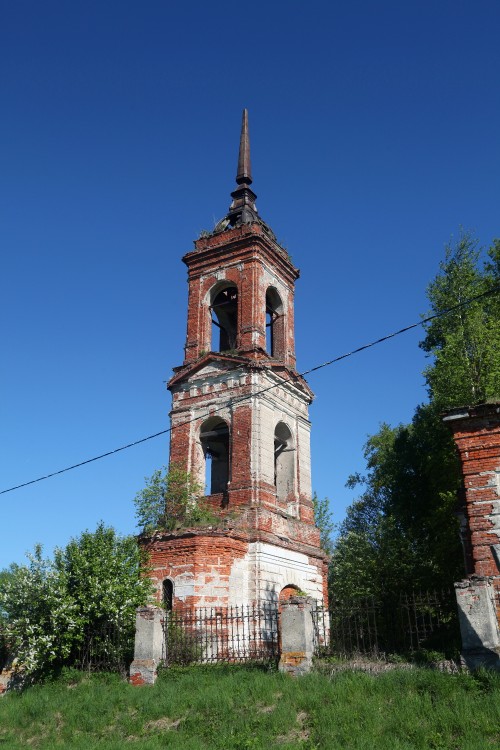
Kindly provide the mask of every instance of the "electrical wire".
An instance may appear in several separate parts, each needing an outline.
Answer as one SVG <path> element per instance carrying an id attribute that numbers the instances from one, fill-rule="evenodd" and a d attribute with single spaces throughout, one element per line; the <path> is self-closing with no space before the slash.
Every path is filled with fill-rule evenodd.
<path id="1" fill-rule="evenodd" d="M 425 324 L 431 321 L 445 316 L 457 310 L 467 306 L 478 300 L 494 294 L 500 292 L 500 284 L 482 293 L 455 305 L 441 312 L 428 316 L 417 322 L 404 327 L 373 341 L 299 373 L 296 377 L 302 377 L 334 364 Z M 37 478 L 0 491 L 0 495 L 5 494 L 42 481 L 78 468 L 110 456 L 171 432 L 173 428 L 172 426 L 158 432 L 107 452 Z M 210 415 L 226 409 L 233 404 L 253 398 L 280 386 L 282 383 L 275 383 L 256 392 L 233 398 L 215 409 L 211 410 Z M 189 424 L 207 416 L 203 414 L 176 424 L 175 428 Z"/>

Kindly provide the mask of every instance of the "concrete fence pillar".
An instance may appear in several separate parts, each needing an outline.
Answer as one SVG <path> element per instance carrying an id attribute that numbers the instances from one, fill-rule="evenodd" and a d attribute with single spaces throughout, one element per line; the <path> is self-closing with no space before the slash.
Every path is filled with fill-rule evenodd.
<path id="1" fill-rule="evenodd" d="M 484 667 L 500 670 L 500 635 L 496 611 L 495 592 L 491 577 L 472 576 L 455 584 L 462 643 L 462 660 L 468 668 L 473 669 Z"/>
<path id="2" fill-rule="evenodd" d="M 163 609 L 155 606 L 147 606 L 136 609 L 136 625 L 134 659 L 130 666 L 130 673 L 129 682 L 133 685 L 140 685 L 155 684 L 158 666 L 163 656 L 164 648 L 164 637 L 163 624 L 165 613 Z"/>
<path id="3" fill-rule="evenodd" d="M 281 653 L 279 664 L 279 670 L 293 675 L 300 675 L 309 672 L 311 668 L 314 651 L 313 626 L 312 611 L 316 603 L 312 597 L 293 596 L 281 603 L 280 627 Z"/>

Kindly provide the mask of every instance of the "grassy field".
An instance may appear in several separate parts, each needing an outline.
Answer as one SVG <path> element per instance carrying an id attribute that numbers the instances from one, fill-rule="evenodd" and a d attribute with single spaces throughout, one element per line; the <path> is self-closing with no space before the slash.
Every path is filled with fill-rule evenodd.
<path id="1" fill-rule="evenodd" d="M 424 669 L 396 670 L 378 675 L 347 671 L 330 675 L 317 673 L 295 680 L 277 673 L 238 667 L 213 667 L 165 672 L 154 687 L 133 688 L 114 675 L 85 676 L 71 671 L 55 682 L 30 688 L 19 694 L 9 693 L 0 700 L 0 748 L 11 750 L 66 748 L 86 750 L 104 750 L 176 748 L 180 750 L 314 749 L 399 750 L 500 750 L 500 676 L 483 673 L 472 676 L 464 674 L 450 675 Z"/>

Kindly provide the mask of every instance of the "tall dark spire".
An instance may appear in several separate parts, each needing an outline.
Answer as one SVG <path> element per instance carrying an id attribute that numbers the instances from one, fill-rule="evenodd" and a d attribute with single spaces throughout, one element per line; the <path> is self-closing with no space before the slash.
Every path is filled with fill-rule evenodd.
<path id="1" fill-rule="evenodd" d="M 236 182 L 238 186 L 231 194 L 233 201 L 230 207 L 227 219 L 232 226 L 237 226 L 255 221 L 259 221 L 255 201 L 257 197 L 250 187 L 252 181 L 250 155 L 250 149 L 248 123 L 248 112 L 246 108 L 243 111 L 238 163 Z"/>
<path id="2" fill-rule="evenodd" d="M 240 185 L 246 183 L 248 185 L 252 183 L 250 154 L 250 147 L 248 125 L 248 109 L 243 110 L 240 142 L 238 164 L 236 179 L 237 184 Z"/>

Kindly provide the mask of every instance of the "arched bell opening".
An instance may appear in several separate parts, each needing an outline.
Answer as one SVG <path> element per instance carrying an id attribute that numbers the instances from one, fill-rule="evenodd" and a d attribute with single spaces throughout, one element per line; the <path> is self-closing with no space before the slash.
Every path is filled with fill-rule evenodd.
<path id="1" fill-rule="evenodd" d="M 283 305 L 280 295 L 274 287 L 269 287 L 266 293 L 266 298 L 265 302 L 266 308 L 266 351 L 271 357 L 280 359 L 284 358 L 285 350 L 285 341 L 284 322 Z"/>
<path id="2" fill-rule="evenodd" d="M 285 423 L 281 422 L 276 425 L 274 436 L 274 481 L 277 499 L 281 501 L 287 501 L 294 497 L 294 476 L 295 448 L 293 444 L 292 434 L 288 426 Z"/>
<path id="3" fill-rule="evenodd" d="M 211 350 L 222 352 L 233 351 L 237 349 L 238 327 L 238 290 L 236 286 L 227 284 L 221 289 L 217 285 L 212 292 L 210 308 L 211 316 Z"/>
<path id="4" fill-rule="evenodd" d="M 229 476 L 229 427 L 225 421 L 217 417 L 212 417 L 201 424 L 200 437 L 205 463 L 205 495 L 211 495 L 221 493 L 227 495 Z"/>

